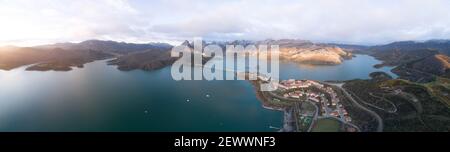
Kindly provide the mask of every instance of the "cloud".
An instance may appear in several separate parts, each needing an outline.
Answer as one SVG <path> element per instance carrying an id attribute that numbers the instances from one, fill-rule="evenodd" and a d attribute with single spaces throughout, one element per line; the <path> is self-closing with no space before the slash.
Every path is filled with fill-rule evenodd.
<path id="1" fill-rule="evenodd" d="M 438 38 L 450 38 L 450 2 L 445 0 L 403 0 L 393 1 L 383 0 L 379 1 L 359 0 L 314 0 L 292 1 L 237 1 L 220 3 L 203 7 L 195 6 L 186 18 L 169 23 L 154 25 L 153 31 L 175 35 L 171 32 L 183 33 L 183 37 L 201 36 L 212 39 L 246 39 L 287 38 L 309 39 L 317 41 L 338 42 L 363 43 L 367 44 L 382 43 L 393 41 Z"/>
<path id="2" fill-rule="evenodd" d="M 94 1 L 88 0 L 66 1 L 43 0 L 37 1 L 18 0 L 16 1 L 0 1 L 0 36 L 0 42 L 21 43 L 49 43 L 53 42 L 78 41 L 88 39 L 93 39 L 112 38 L 119 39 L 137 36 L 137 30 L 132 27 L 139 26 L 138 11 L 133 9 L 126 1 L 116 0 L 98 0 Z"/>
<path id="3" fill-rule="evenodd" d="M 286 38 L 305 39 L 324 42 L 339 42 L 369 44 L 376 44 L 402 40 L 420 40 L 436 38 L 450 39 L 450 0 L 399 0 L 395 1 L 387 0 L 280 0 L 232 0 L 228 1 L 178 0 L 151 1 L 137 0 L 128 1 L 124 0 L 80 0 L 76 1 L 62 0 L 52 0 L 34 1 L 28 0 L 6 1 L 0 1 L 0 43 L 8 43 L 38 41 L 58 42 L 67 41 L 79 41 L 87 39 L 106 39 L 136 42 L 161 41 L 180 41 L 198 36 L 213 40 L 224 40 L 245 39 L 258 40 L 271 38 L 275 39 Z"/>

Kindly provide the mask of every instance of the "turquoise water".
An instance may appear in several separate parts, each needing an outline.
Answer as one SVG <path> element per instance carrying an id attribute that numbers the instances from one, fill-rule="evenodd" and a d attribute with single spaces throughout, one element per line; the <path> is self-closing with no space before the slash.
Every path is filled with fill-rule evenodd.
<path id="1" fill-rule="evenodd" d="M 356 57 L 350 60 L 345 60 L 342 64 L 334 66 L 319 66 L 303 65 L 292 63 L 280 63 L 280 79 L 291 79 L 289 78 L 298 79 L 326 80 L 348 80 L 360 78 L 361 79 L 370 79 L 369 74 L 376 71 L 382 71 L 387 73 L 396 79 L 397 76 L 390 71 L 393 67 L 385 67 L 377 69 L 372 66 L 380 63 L 380 61 L 370 56 L 366 55 L 357 55 Z"/>
<path id="2" fill-rule="evenodd" d="M 106 61 L 97 61 L 92 63 L 86 64 L 84 68 L 77 68 L 68 72 L 48 72 L 24 71 L 24 67 L 8 71 L 0 70 L 0 131 L 276 131 L 269 126 L 280 127 L 282 123 L 282 112 L 264 109 L 259 102 L 251 85 L 245 81 L 176 81 L 172 80 L 169 67 L 160 70 L 148 72 L 138 70 L 127 72 L 119 71 L 113 66 L 106 65 Z M 369 73 L 378 70 L 371 67 L 380 62 L 368 56 L 361 55 L 338 66 L 306 67 L 291 63 L 280 64 L 281 78 L 313 79 L 320 80 L 341 80 L 359 78 L 368 78 Z M 386 67 L 383 71 L 390 71 Z"/>

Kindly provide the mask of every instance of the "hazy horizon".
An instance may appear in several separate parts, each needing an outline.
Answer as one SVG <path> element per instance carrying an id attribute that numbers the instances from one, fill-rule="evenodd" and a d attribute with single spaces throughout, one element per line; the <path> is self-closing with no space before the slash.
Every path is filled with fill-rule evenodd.
<path id="1" fill-rule="evenodd" d="M 421 41 L 432 39 L 450 39 L 450 1 L 444 0 L 431 0 L 427 1 L 413 0 L 388 1 L 350 0 L 337 1 L 329 0 L 306 0 L 298 1 L 284 0 L 280 1 L 266 0 L 262 1 L 252 0 L 244 1 L 236 0 L 228 1 L 176 0 L 154 1 L 132 0 L 65 1 L 48 0 L 38 1 L 22 0 L 12 1 L 0 0 L 0 46 L 12 45 L 17 46 L 33 46 L 47 44 L 70 42 L 79 42 L 93 39 L 135 43 L 162 42 L 172 44 L 177 44 L 185 40 L 190 40 L 194 37 L 201 37 L 206 40 L 217 41 L 280 39 L 298 39 L 324 43 L 339 43 L 365 45 L 376 45 L 408 40 Z"/>
<path id="2" fill-rule="evenodd" d="M 121 43 L 143 44 L 158 43 L 164 43 L 169 44 L 174 46 L 179 45 L 181 45 L 184 41 L 188 41 L 193 42 L 194 38 L 191 39 L 187 39 L 178 41 L 167 41 L 163 40 L 157 41 L 139 42 L 135 42 L 119 41 L 109 39 L 88 39 L 79 41 L 63 42 L 44 43 L 40 44 L 19 45 L 9 44 L 3 45 L 2 46 L 0 42 L 0 47 L 37 47 L 45 45 L 61 44 L 66 43 L 74 43 L 74 44 L 83 42 L 88 41 L 111 41 Z M 367 47 L 381 45 L 385 45 L 396 42 L 412 41 L 417 42 L 422 42 L 434 40 L 443 40 L 450 41 L 450 39 L 427 39 L 425 40 L 409 40 L 395 41 L 383 43 L 375 44 L 360 44 L 356 43 L 336 42 L 328 42 L 310 41 L 313 43 L 333 44 L 350 45 L 369 46 Z M 216 40 L 218 41 L 211 40 L 207 40 L 203 39 L 204 41 L 209 42 L 226 42 L 235 41 L 233 40 Z M 303 39 L 289 39 L 292 40 L 302 40 L 309 41 L 311 40 Z M 272 39 L 268 38 L 270 39 L 263 39 L 266 40 L 282 40 L 280 39 Z M 247 40 L 249 41 L 264 41 L 262 40 Z M 238 40 L 245 40 L 247 39 L 235 39 Z"/>

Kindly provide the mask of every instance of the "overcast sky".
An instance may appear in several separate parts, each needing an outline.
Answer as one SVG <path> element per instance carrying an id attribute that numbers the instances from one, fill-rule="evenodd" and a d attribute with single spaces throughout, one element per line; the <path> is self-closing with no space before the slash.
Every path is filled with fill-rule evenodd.
<path id="1" fill-rule="evenodd" d="M 218 1 L 210 0 L 206 1 L 196 0 L 163 0 L 159 1 L 135 0 L 0 0 L 0 45 L 31 45 L 60 42 L 77 42 L 89 39 L 97 39 L 144 43 L 157 41 L 174 43 L 195 37 L 202 37 L 208 40 L 228 40 L 243 39 L 256 40 L 289 38 L 311 40 L 317 42 L 338 42 L 360 44 L 379 44 L 393 41 L 406 40 L 450 39 L 450 0 L 275 0 L 250 0 L 246 1 L 234 0 Z"/>

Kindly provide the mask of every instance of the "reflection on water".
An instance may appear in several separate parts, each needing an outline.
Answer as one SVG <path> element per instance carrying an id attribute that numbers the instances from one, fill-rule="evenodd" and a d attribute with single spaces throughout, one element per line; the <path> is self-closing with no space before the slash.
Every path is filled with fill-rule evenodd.
<path id="1" fill-rule="evenodd" d="M 151 72 L 139 71 L 124 72 L 118 71 L 115 67 L 106 65 L 105 60 L 86 64 L 85 68 L 77 69 L 67 72 L 38 72 L 24 71 L 24 68 L 0 72 L 0 123 L 0 131 L 275 131 L 268 126 L 281 126 L 282 112 L 263 109 L 260 104 L 251 85 L 245 81 L 174 81 L 170 76 L 170 67 Z"/>
<path id="2" fill-rule="evenodd" d="M 360 78 L 361 79 L 368 79 L 370 73 L 377 71 L 381 71 L 385 72 L 394 77 L 396 77 L 396 75 L 390 71 L 393 67 L 384 67 L 380 69 L 375 68 L 372 66 L 378 64 L 381 62 L 370 56 L 366 55 L 358 55 L 350 60 L 345 60 L 342 64 L 338 65 L 330 66 L 313 66 L 305 64 L 298 64 L 290 62 L 281 62 L 280 67 L 280 79 L 300 79 L 323 80 L 348 80 Z"/>
<path id="3" fill-rule="evenodd" d="M 245 81 L 176 81 L 172 80 L 169 67 L 157 71 L 147 72 L 138 70 L 127 72 L 118 71 L 115 67 L 106 65 L 105 61 L 97 61 L 85 65 L 85 68 L 75 68 L 71 71 L 65 72 L 47 72 L 25 71 L 23 67 L 9 71 L 0 70 L 0 131 L 276 131 L 269 126 L 281 127 L 283 113 L 262 108 L 251 85 Z M 378 71 L 371 66 L 380 62 L 371 57 L 362 55 L 337 66 L 323 66 L 311 68 L 305 68 L 292 63 L 280 63 L 281 79 L 293 78 L 300 79 L 331 80 L 341 80 L 359 78 L 368 78 L 369 72 Z M 390 69 L 386 68 L 380 70 L 387 71 Z"/>

